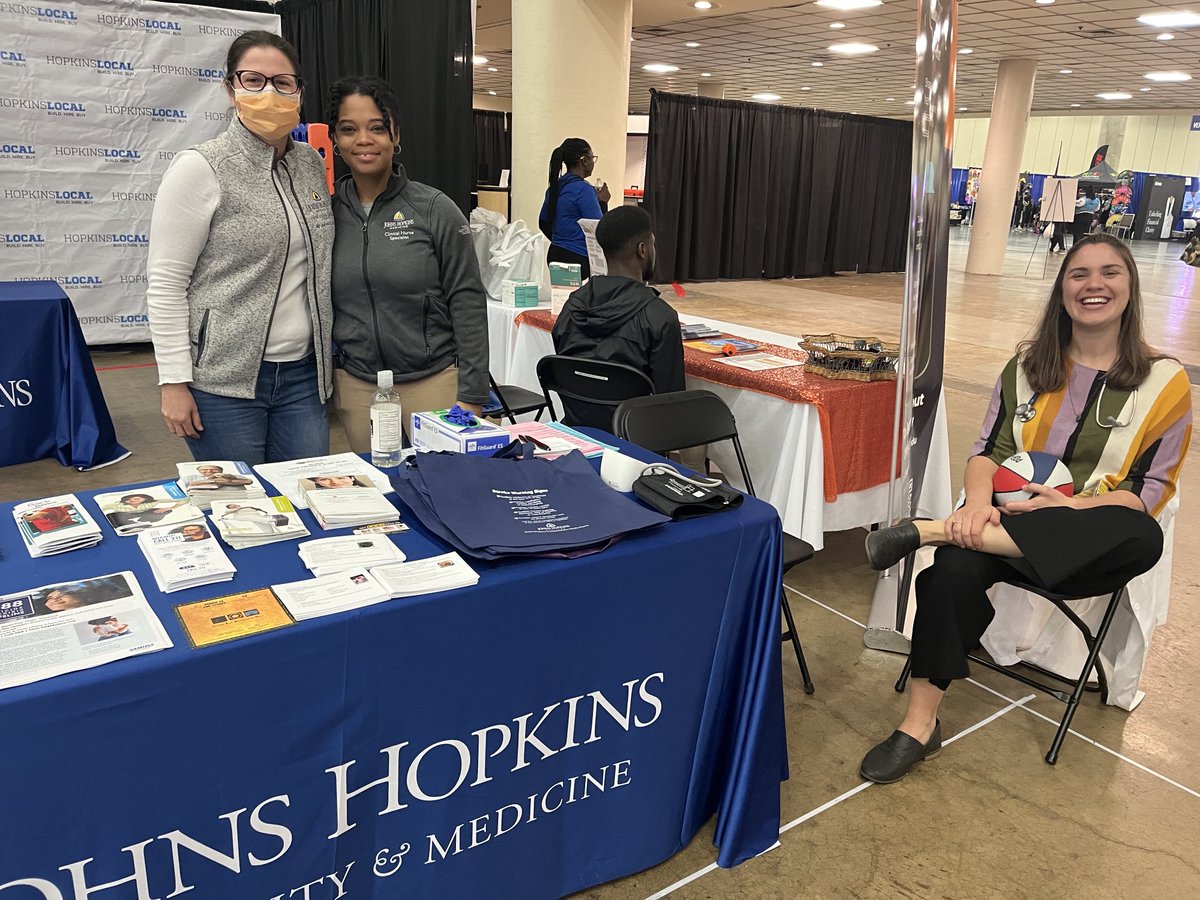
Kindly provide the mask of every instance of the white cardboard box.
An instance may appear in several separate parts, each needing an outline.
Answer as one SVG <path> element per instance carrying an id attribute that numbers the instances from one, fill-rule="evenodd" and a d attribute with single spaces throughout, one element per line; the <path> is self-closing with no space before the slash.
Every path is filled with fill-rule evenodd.
<path id="1" fill-rule="evenodd" d="M 419 450 L 448 451 L 470 454 L 489 455 L 507 445 L 513 439 L 510 434 L 497 426 L 485 423 L 470 427 L 453 425 L 440 418 L 446 414 L 447 409 L 413 413 L 411 419 L 411 438 L 413 446 Z"/>

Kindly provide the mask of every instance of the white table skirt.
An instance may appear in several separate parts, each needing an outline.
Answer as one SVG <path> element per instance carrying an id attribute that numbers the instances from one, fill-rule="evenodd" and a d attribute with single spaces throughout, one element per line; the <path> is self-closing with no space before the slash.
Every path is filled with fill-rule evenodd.
<path id="1" fill-rule="evenodd" d="M 889 519 L 887 484 L 841 495 L 831 504 L 824 500 L 823 446 L 820 421 L 815 406 L 719 384 L 688 375 L 687 387 L 707 389 L 721 397 L 734 412 L 756 495 L 778 509 L 785 530 L 821 550 L 824 533 L 864 526 Z M 919 503 L 919 514 L 942 517 L 951 511 L 948 441 L 944 397 L 938 408 L 931 451 Z M 554 353 L 551 335 L 537 327 L 518 327 L 507 358 L 504 382 L 539 390 L 535 366 L 541 357 Z M 798 338 L 744 326 L 705 319 L 711 327 L 750 339 L 794 347 Z M 742 488 L 733 447 L 726 442 L 709 449 L 710 456 L 733 483 Z M 504 312 L 511 323 L 520 310 L 493 311 L 489 302 L 489 323 L 498 322 Z M 493 374 L 500 379 L 493 353 Z"/>

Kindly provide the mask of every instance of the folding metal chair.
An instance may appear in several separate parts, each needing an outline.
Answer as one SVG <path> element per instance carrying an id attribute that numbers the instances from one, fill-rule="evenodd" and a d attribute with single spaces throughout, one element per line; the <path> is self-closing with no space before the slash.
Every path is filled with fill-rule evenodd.
<path id="1" fill-rule="evenodd" d="M 711 391 L 689 390 L 628 399 L 619 405 L 614 416 L 614 434 L 657 454 L 728 440 L 732 443 L 748 495 L 755 496 L 750 475 L 738 434 L 734 416 L 725 403 Z M 781 641 L 792 643 L 802 677 L 805 693 L 812 694 L 814 690 L 788 599 L 781 583 L 779 600 L 788 630 L 781 635 Z M 782 554 L 783 575 L 815 554 L 814 547 L 802 540 L 784 532 Z"/>
<path id="2" fill-rule="evenodd" d="M 536 371 L 552 421 L 559 421 L 550 393 L 556 393 L 564 400 L 572 400 L 592 405 L 609 417 L 608 423 L 573 422 L 568 414 L 563 417 L 567 425 L 576 424 L 595 425 L 611 432 L 611 413 L 625 400 L 655 393 L 653 383 L 642 371 L 627 365 L 613 362 L 563 355 L 548 355 L 538 361 Z"/>
<path id="3" fill-rule="evenodd" d="M 530 412 L 536 412 L 535 421 L 539 420 L 547 405 L 547 400 L 542 394 L 516 385 L 498 385 L 489 373 L 489 382 L 491 391 L 495 399 L 489 398 L 489 403 L 484 406 L 482 415 L 487 418 L 498 418 L 502 416 L 508 419 L 510 423 L 516 424 L 516 416 Z"/>
<path id="4" fill-rule="evenodd" d="M 968 654 L 968 660 L 1047 693 L 1066 704 L 1066 708 L 1045 760 L 1050 765 L 1056 764 L 1060 750 L 1092 671 L 1096 672 L 1102 702 L 1108 702 L 1108 684 L 1103 668 L 1098 662 L 1099 653 L 1127 586 L 1123 584 L 1111 595 L 1096 633 L 1066 604 L 1086 598 L 1084 596 L 1056 593 L 1026 580 L 1018 575 L 1004 582 L 1023 590 L 1039 595 L 1055 606 L 1080 632 L 1089 651 L 1078 679 L 1067 678 L 1028 663 L 1019 662 L 1013 666 L 1002 666 L 990 659 L 974 653 Z M 1018 667 L 1026 668 L 1071 687 L 1070 693 L 1030 677 L 1018 671 Z M 908 657 L 895 687 L 896 692 L 904 692 L 911 668 L 911 657 Z"/>

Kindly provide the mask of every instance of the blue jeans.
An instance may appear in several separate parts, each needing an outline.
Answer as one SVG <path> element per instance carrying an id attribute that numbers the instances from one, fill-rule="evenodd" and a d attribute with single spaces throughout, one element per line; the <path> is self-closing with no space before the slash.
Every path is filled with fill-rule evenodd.
<path id="1" fill-rule="evenodd" d="M 256 396 L 252 399 L 224 397 L 192 389 L 203 429 L 198 439 L 186 439 L 194 460 L 218 460 L 243 461 L 250 465 L 328 454 L 329 439 L 328 410 L 318 394 L 315 353 L 303 360 L 278 363 L 262 362 L 257 379 Z"/>

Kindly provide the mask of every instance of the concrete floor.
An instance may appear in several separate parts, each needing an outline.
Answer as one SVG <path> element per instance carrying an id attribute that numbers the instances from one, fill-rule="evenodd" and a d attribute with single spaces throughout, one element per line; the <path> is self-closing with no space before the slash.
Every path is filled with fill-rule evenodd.
<path id="1" fill-rule="evenodd" d="M 1012 703 L 1034 692 L 990 672 L 953 687 L 941 708 L 945 735 L 963 737 L 896 786 L 863 786 L 856 774 L 861 755 L 899 720 L 905 699 L 891 690 L 902 659 L 863 648 L 861 636 L 875 580 L 862 555 L 863 530 L 828 535 L 826 549 L 789 575 L 790 597 L 818 692 L 805 696 L 794 657 L 785 649 L 783 659 L 792 778 L 782 786 L 782 846 L 733 870 L 713 869 L 712 822 L 678 855 L 654 869 L 587 891 L 585 896 L 616 899 L 661 896 L 670 889 L 680 898 L 770 897 L 957 898 L 1200 898 L 1200 674 L 1200 530 L 1200 508 L 1185 496 L 1177 522 L 1170 619 L 1156 632 L 1141 686 L 1148 695 L 1134 714 L 1100 705 L 1095 695 L 1086 695 L 1056 768 L 1042 762 L 1062 705 L 1041 695 L 1019 707 Z M 1044 302 L 1061 257 L 1052 257 L 1043 279 L 1044 243 L 1014 234 L 1003 276 L 965 276 L 967 229 L 951 229 L 945 380 L 955 492 L 996 376 Z M 800 281 L 688 284 L 686 298 L 670 300 L 683 314 L 759 326 L 790 334 L 836 332 L 898 337 L 903 275 L 848 276 Z M 135 454 L 125 461 L 94 473 L 73 473 L 49 460 L 0 470 L 0 501 L 173 476 L 175 462 L 188 457 L 183 444 L 166 433 L 159 416 L 152 355 L 142 347 L 94 355 L 120 438 Z M 1200 363 L 1200 324 L 1188 316 L 1189 303 L 1200 298 L 1194 270 L 1177 261 L 1180 245 L 1134 245 L 1141 272 L 1149 342 L 1189 364 Z M 335 427 L 333 450 L 345 449 L 344 438 Z M 1190 459 L 1184 481 L 1199 477 Z"/>

